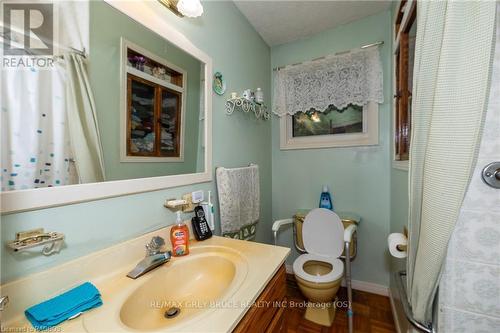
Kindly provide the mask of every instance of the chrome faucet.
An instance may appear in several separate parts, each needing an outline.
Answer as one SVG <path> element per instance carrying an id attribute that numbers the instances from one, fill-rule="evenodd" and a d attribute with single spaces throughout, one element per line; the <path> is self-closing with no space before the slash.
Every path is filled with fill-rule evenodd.
<path id="1" fill-rule="evenodd" d="M 9 297 L 7 296 L 3 296 L 1 297 L 0 298 L 0 311 L 3 311 L 9 302 Z"/>
<path id="2" fill-rule="evenodd" d="M 8 304 L 9 302 L 9 297 L 7 296 L 4 296 L 0 297 L 0 311 L 3 311 Z M 2 322 L 0 317 L 0 331 L 3 332 Z"/>
<path id="3" fill-rule="evenodd" d="M 169 261 L 171 257 L 171 251 L 162 252 L 161 248 L 165 243 L 164 239 L 156 235 L 146 246 L 146 257 L 138 263 L 134 269 L 127 274 L 127 277 L 135 279 L 141 276 L 159 266 Z"/>

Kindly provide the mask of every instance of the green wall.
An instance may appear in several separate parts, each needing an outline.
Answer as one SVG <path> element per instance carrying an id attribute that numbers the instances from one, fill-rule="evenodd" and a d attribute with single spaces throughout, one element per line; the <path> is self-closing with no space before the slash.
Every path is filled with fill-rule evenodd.
<path id="1" fill-rule="evenodd" d="M 273 67 L 294 63 L 358 47 L 378 41 L 384 41 L 381 51 L 384 79 L 384 102 L 379 108 L 379 145 L 370 147 L 295 150 L 283 151 L 279 149 L 279 119 L 272 117 L 272 136 L 273 202 L 272 213 L 274 219 L 291 217 L 298 208 L 312 208 L 317 207 L 323 183 L 329 185 L 336 209 L 355 212 L 363 218 L 358 231 L 358 255 L 352 265 L 353 279 L 385 285 L 389 285 L 389 259 L 386 252 L 386 239 L 389 232 L 390 210 L 390 145 L 392 141 L 390 134 L 391 110 L 391 21 L 390 12 L 386 11 L 340 27 L 320 33 L 310 38 L 271 48 L 271 62 Z M 280 243 L 292 246 L 292 231 L 288 230 L 280 235 Z M 293 253 L 287 262 L 292 263 L 297 254 Z"/>
<path id="2" fill-rule="evenodd" d="M 169 24 L 173 26 L 213 59 L 214 71 L 221 71 L 226 78 L 228 86 L 226 94 L 222 97 L 213 94 L 213 162 L 212 175 L 216 166 L 234 167 L 257 163 L 260 167 L 261 195 L 261 221 L 257 233 L 257 241 L 271 242 L 271 204 L 271 121 L 256 120 L 251 114 L 236 112 L 230 116 L 225 115 L 224 103 L 231 91 L 241 91 L 247 88 L 262 87 L 268 103 L 270 94 L 270 49 L 237 9 L 232 2 L 211 2 L 203 2 L 204 15 L 199 19 L 179 18 L 165 9 Z M 152 230 L 171 224 L 175 221 L 175 216 L 162 206 L 166 198 L 178 197 L 184 193 L 198 189 L 211 190 L 216 200 L 214 182 L 172 189 L 127 196 L 3 216 L 1 222 L 1 234 L 2 244 L 15 237 L 15 232 L 38 227 L 65 233 L 67 246 L 59 254 L 48 257 L 44 257 L 39 254 L 13 254 L 9 251 L 1 250 L 1 283 L 35 272 L 43 270 L 131 238 Z"/>
<path id="3" fill-rule="evenodd" d="M 122 13 L 101 1 L 90 1 L 90 36 L 89 75 L 94 93 L 104 154 L 105 167 L 107 180 L 116 180 L 190 173 L 196 172 L 198 149 L 198 142 L 200 98 L 200 69 L 201 63 L 196 59 Z M 186 70 L 187 74 L 187 87 L 185 115 L 184 161 L 172 163 L 120 163 L 120 113 L 126 111 L 120 109 L 120 65 L 121 50 L 120 41 L 121 37 Z"/>
<path id="4" fill-rule="evenodd" d="M 400 231 L 400 225 L 406 224 L 406 172 L 391 169 L 391 148 L 392 144 L 391 123 L 392 83 L 391 66 L 391 17 L 388 11 L 316 35 L 310 38 L 270 49 L 231 2 L 204 2 L 204 15 L 197 19 L 180 19 L 167 11 L 169 22 L 214 60 L 214 71 L 222 71 L 228 83 L 227 93 L 221 97 L 213 94 L 213 162 L 212 175 L 216 166 L 236 167 L 254 163 L 259 164 L 261 177 L 261 222 L 258 229 L 257 241 L 271 242 L 271 224 L 273 219 L 291 217 L 297 209 L 317 207 L 322 184 L 330 185 L 336 209 L 356 212 L 363 217 L 359 230 L 359 253 L 353 264 L 353 279 L 388 285 L 390 261 L 386 248 L 386 237 L 391 230 Z M 279 150 L 279 120 L 273 116 L 271 121 L 256 120 L 252 115 L 235 112 L 231 117 L 224 114 L 224 102 L 232 90 L 240 92 L 246 88 L 263 87 L 268 105 L 270 101 L 271 68 L 354 48 L 380 40 L 386 43 L 380 48 L 383 61 L 385 102 L 379 109 L 379 146 L 367 147 L 284 151 Z M 13 238 L 16 231 L 39 227 L 66 233 L 67 247 L 59 254 L 48 258 L 37 255 L 18 255 L 2 250 L 2 266 L 1 277 L 3 282 L 57 265 L 174 222 L 175 216 L 163 208 L 163 200 L 197 189 L 212 190 L 216 199 L 215 182 L 90 202 L 4 216 L 1 222 L 3 242 Z M 290 229 L 280 235 L 280 243 L 292 246 Z M 288 261 L 292 264 L 295 253 Z"/>

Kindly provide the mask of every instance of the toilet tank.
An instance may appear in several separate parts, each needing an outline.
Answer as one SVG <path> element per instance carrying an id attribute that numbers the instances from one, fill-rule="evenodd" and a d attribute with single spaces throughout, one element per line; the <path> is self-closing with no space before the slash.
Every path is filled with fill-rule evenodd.
<path id="1" fill-rule="evenodd" d="M 311 209 L 302 209 L 297 211 L 293 217 L 294 221 L 294 231 L 295 243 L 296 247 L 299 252 L 305 253 L 302 237 L 302 227 L 305 217 L 310 210 Z M 349 212 L 345 212 L 339 211 L 340 212 L 335 212 L 340 218 L 345 228 L 352 224 L 358 225 L 361 221 L 361 217 L 354 213 Z M 355 233 L 353 237 L 353 241 L 350 250 L 350 257 L 353 258 L 356 256 L 357 250 L 357 233 Z M 345 256 L 345 249 L 341 256 L 343 259 Z"/>

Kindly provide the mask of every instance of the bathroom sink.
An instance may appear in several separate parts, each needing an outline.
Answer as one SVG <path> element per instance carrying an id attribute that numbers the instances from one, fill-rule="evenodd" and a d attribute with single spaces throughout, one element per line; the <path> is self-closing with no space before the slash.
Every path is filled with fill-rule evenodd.
<path id="1" fill-rule="evenodd" d="M 236 252 L 226 247 L 201 247 L 193 250 L 191 254 L 185 257 L 176 258 L 169 263 L 149 273 L 150 277 L 139 286 L 126 298 L 121 307 L 119 315 L 121 322 L 128 327 L 139 331 L 155 330 L 181 324 L 221 306 L 222 302 L 226 299 L 236 290 L 243 280 L 246 273 L 246 261 Z"/>

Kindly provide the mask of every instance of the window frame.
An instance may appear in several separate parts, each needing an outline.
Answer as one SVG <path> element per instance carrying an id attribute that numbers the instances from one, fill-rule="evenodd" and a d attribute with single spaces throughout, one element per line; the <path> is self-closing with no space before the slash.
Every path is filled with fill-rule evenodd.
<path id="1" fill-rule="evenodd" d="M 309 136 L 293 137 L 293 123 L 292 116 L 288 114 L 280 117 L 280 150 L 305 149 L 325 148 L 346 147 L 361 146 L 378 145 L 379 141 L 379 118 L 378 113 L 379 107 L 378 103 L 372 101 L 363 107 L 363 132 L 358 133 L 333 134 Z"/>
<path id="2" fill-rule="evenodd" d="M 393 153 L 393 167 L 402 170 L 408 170 L 409 164 L 409 156 L 411 132 L 411 116 L 409 108 L 409 104 L 411 100 L 411 94 L 408 90 L 408 81 L 409 69 L 408 65 L 409 49 L 409 32 L 413 24 L 416 24 L 416 1 L 408 0 L 403 0 L 398 4 L 394 20 L 393 31 L 395 37 L 393 43 L 394 47 L 393 54 L 393 91 L 394 95 L 393 108 L 393 143 L 392 147 Z"/>

